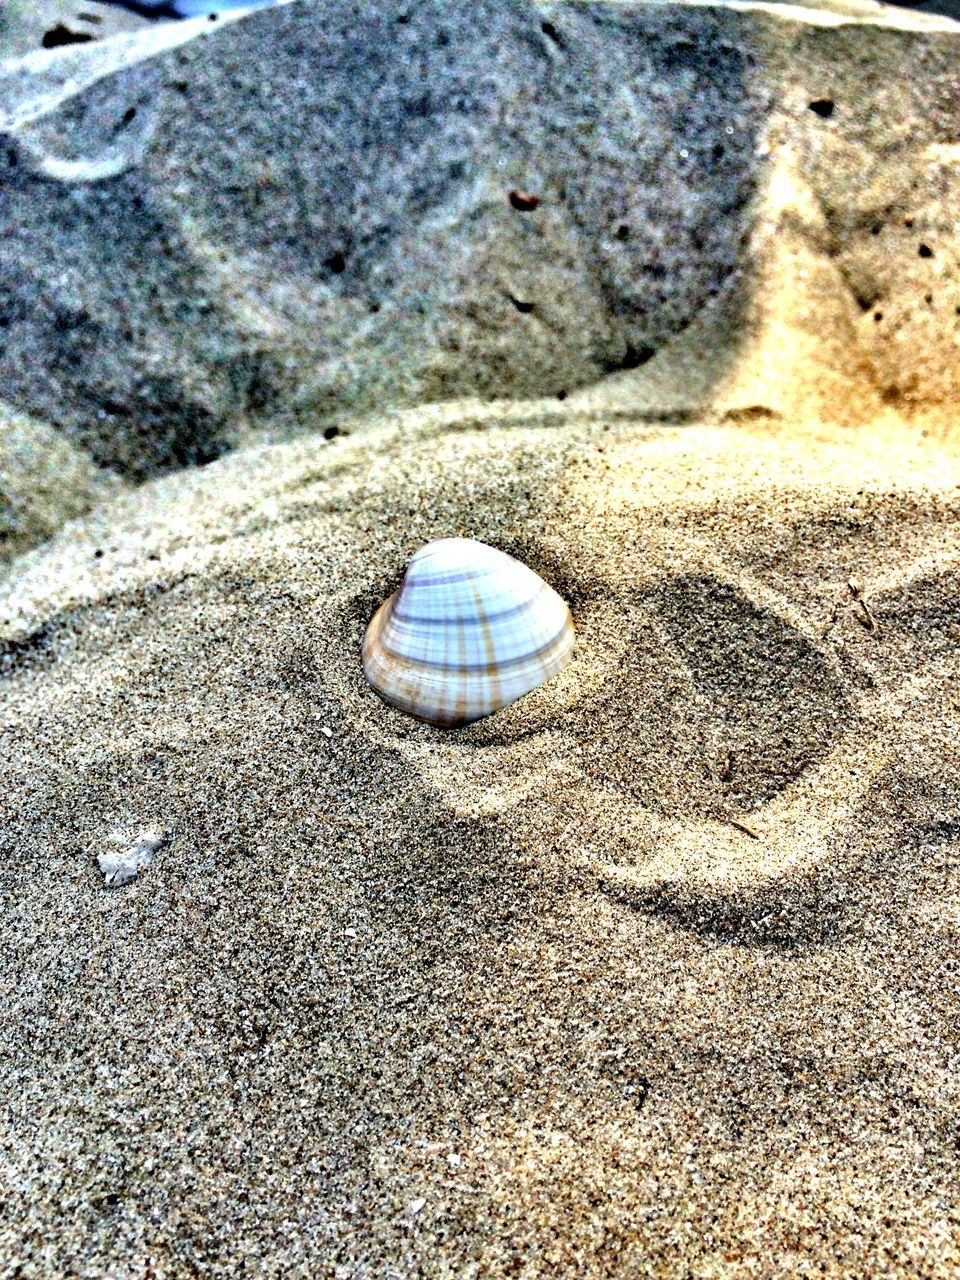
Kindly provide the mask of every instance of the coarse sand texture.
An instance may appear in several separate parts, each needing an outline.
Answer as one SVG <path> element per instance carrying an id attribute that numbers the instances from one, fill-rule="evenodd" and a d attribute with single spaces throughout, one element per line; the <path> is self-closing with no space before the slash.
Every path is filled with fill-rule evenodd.
<path id="1" fill-rule="evenodd" d="M 957 454 L 959 27 L 853 0 L 813 11 L 775 5 L 296 2 L 216 23 L 188 22 L 34 55 L 0 73 L 0 504 L 0 1280 L 945 1280 L 960 1278 L 960 459 Z M 385 704 L 363 678 L 362 637 L 418 548 L 438 538 L 473 538 L 524 563 L 571 607 L 574 655 L 551 680 L 470 727 L 443 731 Z"/>

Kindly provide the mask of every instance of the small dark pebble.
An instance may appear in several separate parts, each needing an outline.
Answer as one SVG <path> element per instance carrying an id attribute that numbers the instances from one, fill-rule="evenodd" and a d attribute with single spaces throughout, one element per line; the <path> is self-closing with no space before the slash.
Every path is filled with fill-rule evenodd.
<path id="1" fill-rule="evenodd" d="M 834 101 L 828 98 L 823 98 L 814 100 L 809 103 L 809 109 L 821 118 L 826 119 L 830 118 L 834 111 Z"/>
<path id="2" fill-rule="evenodd" d="M 934 256 L 934 252 L 930 247 L 925 244 L 920 244 L 918 252 L 920 257 L 926 259 L 932 258 Z"/>
<path id="3" fill-rule="evenodd" d="M 626 370 L 636 368 L 648 362 L 656 353 L 656 349 L 646 345 L 635 347 L 628 343 L 622 362 L 621 367 Z"/>
<path id="4" fill-rule="evenodd" d="M 41 42 L 43 49 L 50 49 L 74 44 L 91 42 L 95 37 L 90 33 L 84 32 L 74 32 L 70 30 L 62 23 L 58 24 L 44 33 Z"/>
<path id="5" fill-rule="evenodd" d="M 325 428 L 323 433 L 325 440 L 331 440 L 337 437 L 340 433 L 338 426 L 330 426 Z"/>
<path id="6" fill-rule="evenodd" d="M 540 197 L 532 194 L 522 193 L 512 189 L 509 193 L 509 200 L 512 207 L 519 211 L 531 211 L 536 209 L 540 203 Z"/>

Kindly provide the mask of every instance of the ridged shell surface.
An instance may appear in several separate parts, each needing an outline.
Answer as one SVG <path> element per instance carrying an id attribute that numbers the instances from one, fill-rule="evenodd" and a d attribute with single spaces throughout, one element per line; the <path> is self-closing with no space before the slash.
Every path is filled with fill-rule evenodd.
<path id="1" fill-rule="evenodd" d="M 573 623 L 566 603 L 537 574 L 507 554 L 472 539 L 451 538 L 430 542 L 411 559 L 401 588 L 382 605 L 369 624 L 363 644 L 363 666 L 366 679 L 384 700 L 406 713 L 443 728 L 456 728 L 489 715 L 553 678 L 571 659 L 574 645 Z"/>

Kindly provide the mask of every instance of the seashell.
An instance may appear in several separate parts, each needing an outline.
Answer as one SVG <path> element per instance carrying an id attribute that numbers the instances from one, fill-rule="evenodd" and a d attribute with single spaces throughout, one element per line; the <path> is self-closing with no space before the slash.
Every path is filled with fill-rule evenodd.
<path id="1" fill-rule="evenodd" d="M 574 644 L 573 622 L 566 602 L 533 571 L 505 553 L 472 539 L 448 538 L 428 543 L 411 558 L 401 588 L 380 607 L 368 626 L 363 645 L 363 668 L 367 681 L 385 701 L 412 716 L 443 728 L 457 728 L 494 713 L 552 678 L 571 660 Z"/>

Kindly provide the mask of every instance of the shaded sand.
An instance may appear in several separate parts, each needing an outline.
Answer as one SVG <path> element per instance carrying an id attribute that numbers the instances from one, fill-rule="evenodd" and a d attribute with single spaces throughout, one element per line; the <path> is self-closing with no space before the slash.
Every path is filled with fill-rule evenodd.
<path id="1" fill-rule="evenodd" d="M 52 535 L 67 520 L 88 511 L 98 502 L 106 500 L 124 487 L 118 477 L 97 467 L 87 455 L 47 424 L 7 410 L 0 411 L 0 562 L 11 559 L 20 552 Z"/>
<path id="2" fill-rule="evenodd" d="M 123 32 L 140 29 L 147 25 L 145 20 L 125 10 L 98 3 L 87 4 L 82 0 L 4 0 L 0 14 L 0 60 L 17 57 L 49 47 L 50 40 L 62 44 L 78 37 L 81 44 L 103 39 Z M 45 37 L 49 44 L 44 46 Z"/>
<path id="3" fill-rule="evenodd" d="M 952 411 L 960 396 L 957 349 L 960 286 L 955 251 L 960 190 L 960 26 L 947 19 L 851 0 L 820 9 L 758 4 L 606 4 L 481 0 L 460 7 L 443 0 L 303 0 L 224 21 L 172 23 L 0 65 L 0 127 L 7 149 L 0 187 L 1 404 L 54 426 L 94 462 L 134 482 L 210 460 L 264 432 L 275 441 L 356 415 L 467 397 L 531 398 L 589 386 L 608 374 L 650 364 L 726 290 L 727 327 L 701 350 L 697 381 L 650 398 L 654 411 L 669 410 L 679 389 L 697 414 L 715 408 L 717 385 L 742 369 L 742 347 L 771 257 L 785 310 L 798 277 L 819 288 L 788 366 L 754 369 L 761 384 L 785 376 L 827 342 L 835 354 L 832 377 L 813 389 L 825 410 L 872 420 L 878 405 Z M 537 208 L 517 209 L 510 191 L 537 195 Z M 865 392 L 855 400 L 835 393 L 854 377 Z M 768 199 L 772 224 L 758 227 L 757 202 Z"/>
<path id="4" fill-rule="evenodd" d="M 3 979 L 0 1249 L 5 1275 L 182 1276 L 955 1276 L 959 1270 L 956 941 L 960 924 L 960 669 L 960 466 L 946 448 L 892 423 L 859 433 L 755 418 L 661 427 L 638 422 L 622 390 L 604 406 L 600 388 L 563 402 L 409 410 L 332 441 L 310 440 L 239 454 L 122 497 L 16 562 L 6 579 L 2 773 Z M 417 545 L 442 533 L 479 537 L 524 558 L 570 599 L 581 642 L 567 673 L 489 721 L 448 735 L 386 709 L 363 684 L 358 655 L 363 627 Z M 135 885 L 106 890 L 95 858 L 148 830 L 173 835 Z M 876 630 L 847 588 L 857 578 Z"/>

